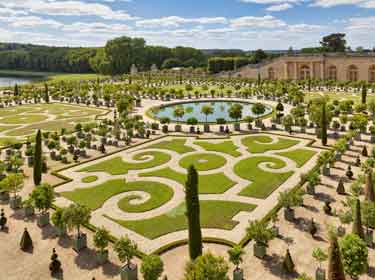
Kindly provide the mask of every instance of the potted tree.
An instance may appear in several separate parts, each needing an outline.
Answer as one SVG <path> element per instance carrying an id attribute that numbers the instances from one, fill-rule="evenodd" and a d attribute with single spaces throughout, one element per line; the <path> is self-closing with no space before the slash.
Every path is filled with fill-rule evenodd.
<path id="1" fill-rule="evenodd" d="M 306 189 L 307 193 L 311 195 L 315 195 L 315 187 L 321 182 L 319 173 L 317 172 L 311 172 L 307 174 L 306 178 L 307 184 Z"/>
<path id="2" fill-rule="evenodd" d="M 33 205 L 40 211 L 37 222 L 38 226 L 43 227 L 49 224 L 49 218 L 50 218 L 48 210 L 52 206 L 54 199 L 54 194 L 53 189 L 50 185 L 46 184 L 43 184 L 36 187 L 35 188 L 32 192 L 29 198 L 33 201 Z"/>
<path id="3" fill-rule="evenodd" d="M 32 199 L 28 198 L 30 199 L 26 199 L 28 200 L 23 201 L 22 206 L 23 204 L 24 216 L 26 217 L 30 217 L 34 215 L 35 211 Z"/>
<path id="4" fill-rule="evenodd" d="M 247 233 L 250 239 L 256 240 L 255 241 L 253 249 L 254 255 L 255 256 L 261 259 L 265 257 L 267 248 L 268 246 L 268 242 L 274 238 L 274 233 L 272 229 L 268 227 L 268 223 L 261 221 L 251 221 L 247 229 Z"/>
<path id="5" fill-rule="evenodd" d="M 13 193 L 13 196 L 10 197 L 10 201 L 9 201 L 11 209 L 17 209 L 21 207 L 22 203 L 22 199 L 19 195 L 18 197 L 18 192 L 22 189 L 24 185 L 23 180 L 24 182 L 24 176 L 20 173 L 9 173 L 7 177 L 0 182 L 1 188 L 2 189 L 10 193 Z"/>
<path id="6" fill-rule="evenodd" d="M 205 117 L 204 132 L 206 133 L 210 132 L 210 127 L 208 121 L 208 116 L 214 113 L 214 111 L 213 107 L 209 105 L 206 105 L 201 108 L 201 112 L 205 115 Z"/>
<path id="7" fill-rule="evenodd" d="M 235 264 L 235 268 L 233 272 L 233 280 L 243 280 L 243 271 L 239 266 L 243 261 L 242 257 L 244 253 L 243 249 L 238 245 L 237 245 L 232 248 L 233 249 L 228 250 L 229 260 L 234 266 Z"/>
<path id="8" fill-rule="evenodd" d="M 318 269 L 317 267 L 315 274 L 315 279 L 318 280 L 325 280 L 326 278 L 326 273 L 325 269 L 322 268 L 322 262 L 326 261 L 328 259 L 328 255 L 320 248 L 315 248 L 312 254 L 313 258 L 319 263 Z"/>
<path id="9" fill-rule="evenodd" d="M 240 125 L 239 121 L 242 117 L 242 113 L 243 107 L 241 104 L 237 103 L 236 103 L 230 107 L 228 113 L 229 113 L 229 117 L 235 120 L 234 126 L 234 130 L 236 131 L 240 131 Z"/>
<path id="10" fill-rule="evenodd" d="M 125 262 L 125 265 L 122 267 L 120 272 L 121 280 L 137 280 L 138 278 L 138 270 L 137 265 L 132 263 L 131 261 L 136 254 L 137 252 L 137 245 L 133 242 L 126 236 L 119 239 L 115 244 L 114 249 L 118 256 L 121 262 Z"/>
<path id="11" fill-rule="evenodd" d="M 102 265 L 108 261 L 108 250 L 106 249 L 108 245 L 110 237 L 109 233 L 104 227 L 99 229 L 95 232 L 94 239 L 93 239 L 95 247 L 99 249 L 96 254 L 98 264 Z"/>
<path id="12" fill-rule="evenodd" d="M 67 230 L 66 221 L 64 215 L 64 211 L 66 210 L 62 208 L 58 208 L 52 215 L 51 219 L 53 224 L 56 228 L 57 235 L 61 237 L 62 236 L 66 235 L 66 228 Z"/>
<path id="13" fill-rule="evenodd" d="M 69 230 L 76 228 L 77 233 L 73 240 L 73 249 L 78 252 L 87 247 L 87 235 L 79 230 L 81 226 L 88 223 L 91 217 L 91 210 L 86 206 L 81 205 L 77 204 L 72 204 L 64 210 L 64 219 L 66 222 Z"/>
<path id="14" fill-rule="evenodd" d="M 299 191 L 292 192 L 288 191 L 286 191 L 280 193 L 278 199 L 279 203 L 283 208 L 284 206 L 284 216 L 285 220 L 292 222 L 294 222 L 295 218 L 295 212 L 293 208 L 294 207 L 301 206 L 303 203 L 303 198 L 302 196 L 303 192 Z"/>
<path id="15" fill-rule="evenodd" d="M 364 233 L 364 238 L 368 246 L 372 247 L 373 243 L 373 230 L 371 230 L 371 228 L 375 228 L 375 203 L 366 200 L 362 202 L 361 212 L 362 214 L 362 221 L 366 229 Z"/>

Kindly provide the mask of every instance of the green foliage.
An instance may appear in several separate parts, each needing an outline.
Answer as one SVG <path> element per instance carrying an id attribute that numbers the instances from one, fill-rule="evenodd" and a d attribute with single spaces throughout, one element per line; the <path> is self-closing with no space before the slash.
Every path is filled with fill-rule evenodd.
<path id="1" fill-rule="evenodd" d="M 133 258 L 136 255 L 137 251 L 137 245 L 126 236 L 127 237 L 122 237 L 116 241 L 115 245 L 114 246 L 114 250 L 117 254 L 121 262 L 126 262 L 127 265 L 130 265 Z"/>
<path id="2" fill-rule="evenodd" d="M 354 211 L 354 220 L 353 224 L 352 233 L 357 235 L 358 236 L 362 239 L 364 239 L 364 233 L 362 225 L 361 214 L 361 204 L 359 199 L 356 199 Z"/>
<path id="3" fill-rule="evenodd" d="M 144 280 L 158 280 L 162 273 L 163 273 L 164 267 L 163 263 L 160 257 L 156 255 L 147 255 L 143 260 L 141 268 L 141 272 L 143 276 Z"/>
<path id="4" fill-rule="evenodd" d="M 362 202 L 361 210 L 362 214 L 362 221 L 365 226 L 371 228 L 375 228 L 375 203 L 370 201 L 366 201 Z"/>
<path id="5" fill-rule="evenodd" d="M 288 248 L 286 251 L 286 254 L 283 261 L 283 267 L 286 272 L 290 274 L 295 272 L 295 266 L 289 250 Z"/>
<path id="6" fill-rule="evenodd" d="M 95 247 L 100 249 L 103 252 L 108 245 L 109 244 L 110 236 L 109 231 L 103 227 L 96 230 L 93 240 Z"/>
<path id="7" fill-rule="evenodd" d="M 243 262 L 242 256 L 244 255 L 244 251 L 241 246 L 237 245 L 235 246 L 227 251 L 227 252 L 229 256 L 229 261 L 236 266 L 237 270 L 238 269 L 240 264 Z"/>
<path id="8" fill-rule="evenodd" d="M 319 266 L 321 267 L 321 263 L 327 260 L 328 258 L 328 257 L 327 253 L 322 250 L 321 248 L 318 248 L 314 249 L 314 250 L 312 254 L 313 258 L 318 262 L 319 262 Z"/>
<path id="9" fill-rule="evenodd" d="M 19 173 L 11 173 L 7 175 L 7 177 L 0 182 L 0 189 L 4 191 L 11 192 L 14 194 L 14 197 L 17 196 L 17 192 L 19 192 L 24 186 L 24 178 L 23 174 Z"/>
<path id="10" fill-rule="evenodd" d="M 61 263 L 58 259 L 58 256 L 56 252 L 55 248 L 53 248 L 51 259 L 51 262 L 49 266 L 50 271 L 52 275 L 59 272 L 61 269 Z"/>
<path id="11" fill-rule="evenodd" d="M 40 130 L 38 130 L 36 137 L 36 141 L 34 153 L 34 157 L 33 176 L 35 186 L 40 185 L 42 178 L 42 166 L 43 162 L 42 155 L 42 135 Z"/>
<path id="12" fill-rule="evenodd" d="M 186 214 L 188 222 L 189 242 L 189 249 L 190 259 L 195 260 L 198 256 L 202 255 L 202 237 L 200 221 L 200 207 L 199 203 L 198 180 L 198 174 L 193 165 L 188 168 L 188 173 L 187 180 L 185 184 L 185 192 Z"/>
<path id="13" fill-rule="evenodd" d="M 248 226 L 246 230 L 249 238 L 254 239 L 257 243 L 262 244 L 267 246 L 268 242 L 274 238 L 275 238 L 274 231 L 270 228 L 269 228 L 267 223 L 263 221 L 259 221 L 258 220 L 254 221 L 251 221 Z"/>
<path id="14" fill-rule="evenodd" d="M 75 227 L 77 230 L 77 234 L 79 237 L 81 233 L 80 230 L 80 226 L 81 226 L 88 223 L 91 217 L 91 211 L 88 207 L 77 204 L 71 204 L 70 206 L 65 209 L 64 213 L 64 217 L 63 217 L 66 222 L 69 229 L 71 229 Z"/>
<path id="15" fill-rule="evenodd" d="M 66 227 L 66 220 L 64 218 L 64 214 L 65 208 L 59 208 L 52 214 L 51 219 L 51 220 L 54 226 L 56 226 L 58 228 L 62 229 Z"/>
<path id="16" fill-rule="evenodd" d="M 278 200 L 280 204 L 281 205 L 286 208 L 291 208 L 295 207 L 300 206 L 303 204 L 303 191 L 298 191 L 292 192 L 294 191 L 288 191 L 280 192 L 278 199 Z"/>
<path id="17" fill-rule="evenodd" d="M 229 280 L 227 275 L 228 271 L 228 265 L 222 257 L 216 257 L 210 253 L 207 253 L 197 258 L 195 261 L 187 263 L 185 269 L 185 273 L 184 280 Z"/>
<path id="18" fill-rule="evenodd" d="M 50 208 L 52 207 L 55 197 L 53 189 L 50 185 L 46 184 L 42 184 L 42 185 L 35 187 L 31 194 L 30 195 L 30 199 L 32 200 L 33 204 L 35 207 L 43 212 L 45 212 Z"/>
<path id="19" fill-rule="evenodd" d="M 366 243 L 360 238 L 354 234 L 349 234 L 342 238 L 340 242 L 341 251 L 342 255 L 344 268 L 346 273 L 352 277 L 357 277 L 363 274 L 367 271 L 368 264 L 367 260 L 368 256 L 368 251 Z"/>
<path id="20" fill-rule="evenodd" d="M 337 239 L 337 235 L 331 231 L 330 236 L 330 244 L 328 258 L 329 262 L 328 267 L 328 280 L 345 280 L 344 268 L 343 266 L 341 254 L 339 244 Z"/>

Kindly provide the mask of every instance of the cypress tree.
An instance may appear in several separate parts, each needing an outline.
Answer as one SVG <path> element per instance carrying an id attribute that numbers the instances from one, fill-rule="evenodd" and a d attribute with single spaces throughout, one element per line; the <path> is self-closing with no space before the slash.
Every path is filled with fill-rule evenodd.
<path id="1" fill-rule="evenodd" d="M 19 95 L 19 91 L 18 84 L 15 84 L 14 89 L 14 96 L 18 96 Z"/>
<path id="2" fill-rule="evenodd" d="M 36 136 L 36 141 L 34 153 L 34 160 L 33 177 L 35 186 L 40 185 L 40 184 L 42 180 L 42 168 L 43 164 L 42 155 L 42 137 L 41 132 L 39 129 Z"/>
<path id="3" fill-rule="evenodd" d="M 328 270 L 328 280 L 345 280 L 344 268 L 343 267 L 340 250 L 336 234 L 334 233 L 330 233 L 330 245 L 329 249 Z"/>
<path id="4" fill-rule="evenodd" d="M 186 212 L 188 223 L 189 241 L 189 250 L 190 258 L 193 260 L 202 255 L 202 238 L 200 220 L 200 210 L 198 190 L 198 174 L 196 170 L 192 164 L 188 170 L 187 180 L 185 184 L 185 190 L 186 208 L 187 212 Z"/>
<path id="5" fill-rule="evenodd" d="M 337 187 L 336 192 L 341 195 L 345 195 L 346 193 L 344 184 L 342 176 L 339 180 L 339 182 Z"/>
<path id="6" fill-rule="evenodd" d="M 321 128 L 321 137 L 322 145 L 326 146 L 327 144 L 327 121 L 326 108 L 326 104 L 324 101 L 322 105 Z"/>
<path id="7" fill-rule="evenodd" d="M 362 104 L 366 104 L 367 92 L 367 86 L 365 85 L 363 85 L 362 90 L 361 98 L 361 102 Z"/>
<path id="8" fill-rule="evenodd" d="M 283 267 L 285 271 L 286 272 L 290 274 L 294 273 L 295 271 L 295 266 L 291 256 L 290 253 L 289 249 L 287 249 L 285 257 L 283 263 Z"/>
<path id="9" fill-rule="evenodd" d="M 44 98 L 46 103 L 49 103 L 49 91 L 48 86 L 45 82 L 45 94 Z"/>
<path id="10" fill-rule="evenodd" d="M 366 173 L 366 177 L 365 192 L 365 196 L 366 200 L 370 201 L 375 202 L 375 195 L 373 183 L 372 176 L 372 168 L 368 168 L 367 172 Z"/>
<path id="11" fill-rule="evenodd" d="M 353 224 L 352 233 L 357 235 L 362 239 L 364 239 L 364 233 L 362 225 L 361 216 L 360 200 L 358 198 L 355 203 L 354 218 Z"/>

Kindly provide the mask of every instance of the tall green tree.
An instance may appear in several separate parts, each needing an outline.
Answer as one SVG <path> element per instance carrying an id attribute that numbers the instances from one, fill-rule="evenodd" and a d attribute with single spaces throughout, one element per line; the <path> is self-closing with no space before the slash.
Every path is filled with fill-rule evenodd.
<path id="1" fill-rule="evenodd" d="M 50 99 L 49 98 L 49 93 L 48 84 L 46 83 L 43 85 L 45 86 L 44 99 L 46 103 L 49 103 Z"/>
<path id="2" fill-rule="evenodd" d="M 36 141 L 34 151 L 33 178 L 35 186 L 41 185 L 40 184 L 42 180 L 42 170 L 43 166 L 42 149 L 42 134 L 40 130 L 38 130 L 36 137 Z"/>
<path id="3" fill-rule="evenodd" d="M 342 258 L 338 241 L 336 233 L 331 232 L 330 235 L 330 245 L 329 249 L 328 266 L 328 280 L 346 280 L 342 260 Z"/>
<path id="4" fill-rule="evenodd" d="M 323 51 L 330 52 L 345 52 L 346 50 L 346 43 L 347 43 L 345 39 L 346 34 L 340 33 L 334 33 L 327 36 L 323 37 L 321 42 L 320 43 L 322 47 Z"/>
<path id="5" fill-rule="evenodd" d="M 188 170 L 187 180 L 185 184 L 185 190 L 186 208 L 187 212 L 186 213 L 188 222 L 189 242 L 189 250 L 190 258 L 193 260 L 202 255 L 202 238 L 200 220 L 200 210 L 198 188 L 198 174 L 194 166 L 192 164 Z"/>
<path id="6" fill-rule="evenodd" d="M 322 109 L 321 126 L 321 137 L 322 145 L 326 146 L 328 141 L 327 136 L 328 123 L 327 118 L 326 107 L 327 107 L 325 102 L 323 102 L 322 105 Z"/>
<path id="7" fill-rule="evenodd" d="M 366 104 L 367 94 L 367 85 L 363 85 L 361 95 L 361 102 L 362 104 Z"/>
<path id="8" fill-rule="evenodd" d="M 371 158 L 365 161 L 362 165 L 362 170 L 365 174 L 366 178 L 365 181 L 366 179 L 364 194 L 365 192 L 365 199 L 372 202 L 375 202 L 375 196 L 373 180 L 373 168 L 375 163 L 375 159 Z"/>
<path id="9" fill-rule="evenodd" d="M 357 235 L 362 239 L 364 239 L 364 234 L 361 217 L 361 207 L 360 200 L 358 199 L 356 199 L 355 204 L 354 215 L 354 219 L 353 224 L 352 233 Z"/>

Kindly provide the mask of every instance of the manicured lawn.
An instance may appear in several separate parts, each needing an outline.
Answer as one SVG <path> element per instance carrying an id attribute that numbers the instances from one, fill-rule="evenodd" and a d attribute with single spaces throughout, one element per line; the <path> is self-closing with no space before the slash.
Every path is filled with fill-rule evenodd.
<path id="1" fill-rule="evenodd" d="M 98 180 L 98 177 L 96 176 L 88 176 L 83 178 L 82 177 L 82 182 L 85 183 L 90 183 L 94 182 Z"/>
<path id="2" fill-rule="evenodd" d="M 159 142 L 150 146 L 148 146 L 148 148 L 152 148 L 163 149 L 174 151 L 180 154 L 182 154 L 195 151 L 193 148 L 185 145 L 186 143 L 186 139 L 171 139 L 173 140 Z"/>
<path id="3" fill-rule="evenodd" d="M 241 140 L 242 144 L 248 147 L 248 151 L 251 153 L 261 153 L 272 150 L 280 150 L 288 148 L 293 146 L 299 143 L 301 141 L 283 138 L 278 137 L 278 142 L 271 144 L 269 143 L 272 143 L 272 138 L 268 136 L 260 135 L 258 136 L 252 136 L 246 137 Z"/>
<path id="4" fill-rule="evenodd" d="M 0 132 L 6 131 L 12 129 L 14 129 L 20 126 L 0 126 Z"/>
<path id="5" fill-rule="evenodd" d="M 127 221 L 117 220 L 110 218 L 110 213 L 108 213 L 107 217 L 115 221 L 121 225 L 142 235 L 150 239 L 154 239 L 169 233 L 187 229 L 186 208 L 185 203 L 182 204 L 169 212 L 163 215 L 149 219 L 133 221 Z M 238 214 L 241 211 L 245 211 L 250 212 L 255 209 L 255 205 L 229 201 L 214 201 L 200 200 L 201 220 L 201 224 L 202 228 L 211 228 L 227 230 L 231 230 L 239 223 L 232 220 L 234 216 Z"/>
<path id="6" fill-rule="evenodd" d="M 187 169 L 190 165 L 194 165 L 197 170 L 202 171 L 210 170 L 219 168 L 225 165 L 227 160 L 223 157 L 215 154 L 205 153 L 200 153 L 198 154 L 189 155 L 187 156 L 182 158 L 179 163 L 181 167 L 185 168 Z"/>
<path id="7" fill-rule="evenodd" d="M 127 183 L 122 179 L 108 181 L 100 185 L 89 188 L 79 189 L 69 192 L 62 192 L 61 195 L 70 200 L 88 207 L 93 210 L 100 208 L 104 203 L 105 201 L 114 196 L 121 193 L 133 191 L 142 191 L 150 194 L 151 198 L 144 203 L 140 204 L 131 204 L 128 202 L 132 199 L 126 198 L 119 201 L 118 205 L 121 210 L 128 212 L 145 212 L 157 208 L 166 203 L 173 197 L 173 190 L 166 185 L 156 182 L 138 181 L 140 182 L 129 182 Z"/>
<path id="8" fill-rule="evenodd" d="M 135 160 L 143 160 L 147 158 L 147 156 L 151 156 L 153 158 L 144 162 L 135 163 L 125 162 L 123 161 L 122 157 L 116 157 L 109 160 L 103 161 L 97 164 L 78 170 L 81 172 L 106 172 L 112 175 L 116 175 L 127 174 L 129 170 L 134 170 L 151 168 L 157 166 L 167 163 L 171 159 L 170 155 L 161 152 L 155 151 L 149 151 L 147 152 L 139 153 L 132 158 Z"/>
<path id="9" fill-rule="evenodd" d="M 237 151 L 238 147 L 235 145 L 234 145 L 232 141 L 226 141 L 218 143 L 213 143 L 205 141 L 197 141 L 193 143 L 200 146 L 204 149 L 208 151 L 213 151 L 225 153 L 235 157 L 241 156 L 241 153 Z"/>
<path id="10" fill-rule="evenodd" d="M 4 117 L 0 119 L 0 123 L 5 124 L 28 124 L 36 122 L 40 122 L 46 120 L 47 118 L 47 116 L 46 115 L 28 114 L 26 115 L 16 115 L 12 116 Z"/>
<path id="11" fill-rule="evenodd" d="M 240 195 L 258 198 L 262 199 L 266 198 L 282 184 L 293 174 L 293 172 L 279 173 L 273 173 L 267 172 L 259 168 L 258 165 L 263 162 L 269 163 L 267 167 L 274 169 L 278 169 L 282 168 L 286 166 L 285 162 L 276 158 L 265 156 L 257 156 L 248 158 L 237 163 L 234 167 L 234 172 L 239 176 L 244 179 L 251 181 L 251 183 L 244 189 L 240 193 Z"/>
<path id="12" fill-rule="evenodd" d="M 236 183 L 232 181 L 223 173 L 216 173 L 218 174 L 204 175 L 199 175 L 199 194 L 221 194 L 225 192 L 236 184 Z M 170 179 L 175 181 L 179 183 L 184 186 L 186 181 L 187 175 L 178 172 L 168 167 L 163 169 L 162 169 L 151 172 L 139 174 L 139 176 L 148 177 L 158 177 Z"/>
<path id="13" fill-rule="evenodd" d="M 301 167 L 317 153 L 314 151 L 309 150 L 305 149 L 297 149 L 291 151 L 278 153 L 278 155 L 280 155 L 288 158 L 296 162 L 297 166 L 300 167 Z"/>

